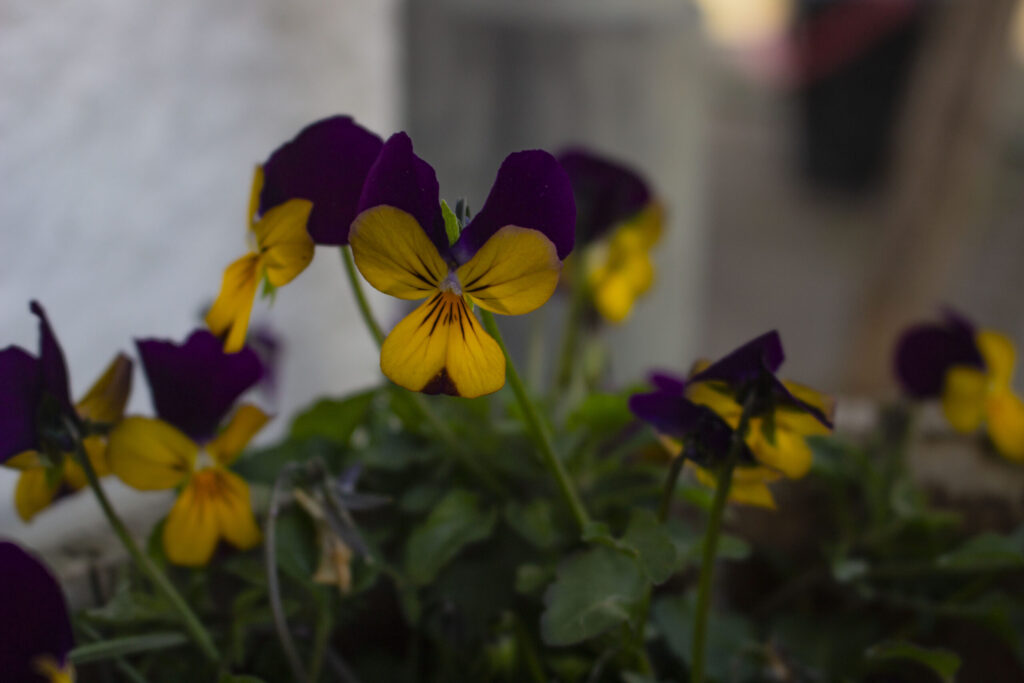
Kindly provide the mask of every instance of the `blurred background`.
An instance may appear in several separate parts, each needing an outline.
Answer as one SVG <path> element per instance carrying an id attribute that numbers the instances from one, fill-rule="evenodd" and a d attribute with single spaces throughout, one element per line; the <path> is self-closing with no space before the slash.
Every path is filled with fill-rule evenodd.
<path id="1" fill-rule="evenodd" d="M 609 330 L 613 383 L 632 382 L 653 365 L 684 368 L 697 356 L 716 356 L 770 327 L 780 329 L 789 355 L 787 375 L 839 395 L 892 396 L 889 353 L 900 328 L 952 304 L 980 323 L 1024 340 L 1024 69 L 1024 20 L 1018 0 L 346 0 L 328 3 L 311 0 L 185 0 L 157 5 L 119 0 L 0 0 L 0 327 L 2 342 L 36 348 L 36 325 L 26 306 L 33 297 L 45 304 L 68 355 L 74 395 L 81 395 L 117 350 L 130 350 L 134 336 L 184 338 L 217 292 L 223 268 L 245 251 L 245 212 L 252 166 L 309 122 L 340 111 L 383 136 L 405 128 L 440 175 L 442 196 L 481 205 L 502 157 L 517 149 L 582 144 L 626 162 L 646 175 L 669 209 L 669 224 L 656 256 L 659 281 L 625 327 Z M 285 343 L 281 388 L 270 407 L 286 416 L 319 395 L 337 395 L 379 380 L 377 354 L 356 313 L 336 250 L 320 247 L 311 269 L 281 291 L 273 309 L 258 301 L 254 318 L 272 327 Z M 0 477 L 0 533 L 23 533 L 7 500 L 15 477 Z M 149 412 L 149 396 L 138 373 L 131 410 Z M 395 319 L 391 299 L 372 299 L 383 321 Z M 545 321 L 558 330 L 557 301 Z M 32 524 L 46 529 L 48 510 Z"/>

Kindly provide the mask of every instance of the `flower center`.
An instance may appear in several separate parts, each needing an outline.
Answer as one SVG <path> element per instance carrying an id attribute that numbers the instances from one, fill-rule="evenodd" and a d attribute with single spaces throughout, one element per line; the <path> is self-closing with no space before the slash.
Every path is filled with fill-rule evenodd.
<path id="1" fill-rule="evenodd" d="M 194 466 L 194 471 L 197 472 L 213 467 L 217 464 L 213 457 L 205 450 L 200 450 L 197 456 Z"/>
<path id="2" fill-rule="evenodd" d="M 463 293 L 461 284 L 455 272 L 450 270 L 444 280 L 440 283 L 439 288 L 441 292 L 452 292 L 460 297 Z"/>

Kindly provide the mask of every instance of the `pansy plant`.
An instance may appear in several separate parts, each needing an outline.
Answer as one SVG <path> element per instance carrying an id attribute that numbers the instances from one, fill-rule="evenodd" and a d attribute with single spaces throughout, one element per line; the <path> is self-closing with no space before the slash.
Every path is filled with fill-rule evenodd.
<path id="1" fill-rule="evenodd" d="M 615 161 L 577 147 L 561 152 L 558 159 L 570 178 L 577 208 L 577 229 L 578 259 L 582 259 L 586 284 L 595 309 L 607 322 L 618 323 L 624 321 L 629 315 L 637 299 L 649 290 L 654 280 L 654 267 L 649 253 L 660 238 L 664 219 L 664 207 L 653 195 L 647 183 L 639 174 Z"/>
<path id="2" fill-rule="evenodd" d="M 529 313 L 545 303 L 556 287 L 563 260 L 573 249 L 575 210 L 569 179 L 554 157 L 543 151 L 524 151 L 506 157 L 482 210 L 450 238 L 445 226 L 434 169 L 414 154 L 410 139 L 403 132 L 389 138 L 368 175 L 348 238 L 358 270 L 374 288 L 403 300 L 427 300 L 397 324 L 384 341 L 381 352 L 381 371 L 396 384 L 414 391 L 476 397 L 499 390 L 505 382 L 505 357 L 497 342 L 483 329 L 472 310 L 473 305 L 504 316 Z"/>
<path id="3" fill-rule="evenodd" d="M 260 543 L 261 535 L 252 510 L 248 484 L 227 468 L 269 418 L 260 408 L 247 404 L 240 406 L 218 433 L 217 429 L 239 396 L 258 382 L 263 370 L 255 352 L 246 347 L 236 354 L 225 353 L 217 339 L 207 331 L 195 331 L 183 344 L 149 339 L 136 342 L 159 419 L 129 415 L 110 433 L 108 454 L 112 471 L 128 485 L 140 490 L 180 489 L 163 529 L 163 546 L 168 559 L 178 565 L 201 566 L 208 562 L 221 538 L 240 549 L 248 549 Z"/>
<path id="4" fill-rule="evenodd" d="M 983 423 L 997 451 L 1010 460 L 1024 463 L 1024 403 L 1012 388 L 1016 357 L 1012 341 L 1001 333 L 990 330 L 978 330 L 970 321 L 951 311 L 947 311 L 942 322 L 915 325 L 904 332 L 897 344 L 895 356 L 895 372 L 905 393 L 915 399 L 940 398 L 946 419 L 957 432 L 973 434 Z"/>
<path id="5" fill-rule="evenodd" d="M 255 170 L 249 203 L 247 230 L 251 251 L 225 269 L 220 293 L 206 316 L 206 322 L 213 333 L 223 338 L 226 351 L 238 352 L 244 344 L 253 303 L 260 281 L 265 282 L 269 292 L 288 283 L 304 271 L 313 259 L 315 244 L 344 244 L 366 174 L 382 146 L 379 138 L 356 124 L 349 117 L 337 116 L 311 124 L 270 156 L 266 163 Z"/>
<path id="6" fill-rule="evenodd" d="M 79 425 L 87 423 L 107 429 L 121 418 L 131 389 L 132 361 L 123 354 L 118 354 L 86 394 L 75 404 L 71 403 L 68 378 L 63 352 L 43 309 L 37 302 L 32 302 L 31 310 L 39 319 L 40 352 L 37 358 L 15 346 L 0 351 L 0 460 L 6 466 L 20 471 L 15 490 L 15 507 L 19 516 L 26 522 L 63 495 L 84 488 L 87 482 L 83 469 L 68 453 L 73 450 L 72 435 L 67 433 L 65 419 Z M 106 452 L 106 437 L 97 433 L 82 437 L 82 446 L 97 474 L 101 476 L 109 473 Z"/>

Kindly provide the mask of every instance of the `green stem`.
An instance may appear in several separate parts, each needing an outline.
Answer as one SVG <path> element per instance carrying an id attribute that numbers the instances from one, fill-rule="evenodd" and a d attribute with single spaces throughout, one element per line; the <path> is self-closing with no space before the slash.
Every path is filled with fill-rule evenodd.
<path id="1" fill-rule="evenodd" d="M 508 492 L 497 478 L 479 462 L 456 437 L 442 420 L 435 415 L 421 395 L 408 392 L 395 393 L 424 420 L 455 456 L 463 467 L 472 474 L 493 493 L 502 498 L 508 498 Z M 361 315 L 377 346 L 382 346 L 385 337 L 371 310 L 367 299 L 349 247 L 341 246 L 342 258 L 349 281 Z"/>
<path id="2" fill-rule="evenodd" d="M 138 547 L 124 523 L 115 512 L 83 447 L 78 426 L 66 420 L 66 426 L 73 437 L 75 445 L 75 456 L 86 475 L 88 481 L 111 527 L 139 569 L 165 596 L 178 613 L 183 626 L 206 657 L 214 662 L 220 662 L 220 655 L 209 633 L 167 577 Z"/>
<path id="3" fill-rule="evenodd" d="M 298 466 L 294 463 L 288 463 L 280 470 L 271 490 L 266 523 L 264 533 L 264 557 L 268 596 L 274 626 L 295 680 L 302 681 L 307 679 L 304 667 L 289 629 L 281 595 L 276 556 L 276 521 L 280 511 L 286 483 L 291 483 L 293 473 Z"/>
<path id="4" fill-rule="evenodd" d="M 734 470 L 747 434 L 750 415 L 750 407 L 748 402 L 744 406 L 739 423 L 733 434 L 726 459 L 717 476 L 715 493 L 705 533 L 702 554 L 702 564 L 699 578 L 692 651 L 691 683 L 703 683 L 704 677 L 707 631 L 713 574 L 722 521 L 732 481 Z"/>
<path id="5" fill-rule="evenodd" d="M 320 678 L 325 659 L 327 646 L 331 630 L 331 614 L 329 609 L 320 603 L 314 632 L 313 647 L 310 663 L 308 683 L 316 683 Z"/>
<path id="6" fill-rule="evenodd" d="M 681 453 L 672 460 L 661 498 L 658 513 L 658 518 L 660 522 L 666 521 L 678 479 L 685 462 L 685 458 Z"/>
<path id="7" fill-rule="evenodd" d="M 377 346 L 381 346 L 385 337 L 383 332 L 373 315 L 361 284 L 360 278 L 353 259 L 350 247 L 342 246 L 340 250 L 347 275 L 361 315 Z"/>
<path id="8" fill-rule="evenodd" d="M 506 370 L 507 376 L 525 418 L 539 445 L 545 464 L 557 480 L 558 486 L 582 532 L 591 521 L 561 461 L 556 454 L 546 427 L 533 403 L 530 399 L 504 342 L 499 328 L 493 314 L 487 311 L 481 311 L 485 328 L 500 346 L 506 359 Z"/>

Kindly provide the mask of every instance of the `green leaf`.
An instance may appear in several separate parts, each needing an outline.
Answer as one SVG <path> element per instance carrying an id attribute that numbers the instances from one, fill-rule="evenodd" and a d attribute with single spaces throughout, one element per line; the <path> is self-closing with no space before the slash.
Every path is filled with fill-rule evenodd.
<path id="1" fill-rule="evenodd" d="M 515 583 L 515 587 L 517 592 L 524 595 L 533 595 L 539 593 L 542 588 L 552 580 L 553 576 L 553 572 L 549 567 L 533 564 L 524 564 L 517 568 Z"/>
<path id="2" fill-rule="evenodd" d="M 222 674 L 217 683 L 264 683 L 263 679 L 248 675 Z"/>
<path id="3" fill-rule="evenodd" d="M 458 489 L 445 496 L 424 521 L 412 530 L 405 549 L 405 561 L 406 573 L 415 584 L 422 585 L 430 583 L 441 569 L 457 555 L 465 546 L 487 538 L 493 531 L 497 518 L 497 513 L 494 509 L 482 510 L 478 494 Z"/>
<path id="4" fill-rule="evenodd" d="M 648 584 L 638 561 L 630 556 L 603 546 L 596 546 L 569 558 L 559 566 L 556 581 L 550 585 L 545 595 L 545 609 L 541 617 L 541 632 L 544 642 L 552 646 L 572 645 L 596 636 L 608 629 L 629 619 L 643 597 Z"/>
<path id="5" fill-rule="evenodd" d="M 866 560 L 858 558 L 846 558 L 836 560 L 832 565 L 832 574 L 835 580 L 839 583 L 847 583 L 860 578 L 866 575 L 870 569 L 870 565 Z"/>
<path id="6" fill-rule="evenodd" d="M 444 222 L 446 235 L 449 242 L 449 246 L 453 245 L 459 237 L 461 230 L 458 219 L 444 200 L 441 200 L 441 209 Z"/>
<path id="7" fill-rule="evenodd" d="M 623 541 L 637 550 L 641 560 L 641 565 L 650 582 L 660 584 L 669 578 L 679 566 L 677 559 L 676 546 L 669 532 L 652 511 L 645 509 L 635 509 L 632 515 L 624 536 Z"/>
<path id="8" fill-rule="evenodd" d="M 703 536 L 686 525 L 682 520 L 672 519 L 665 523 L 665 528 L 676 548 L 677 562 L 679 567 L 688 563 L 695 563 L 701 560 L 703 544 Z M 719 538 L 716 556 L 721 559 L 740 561 L 749 557 L 751 552 L 750 545 L 744 540 L 734 535 L 722 533 Z"/>
<path id="9" fill-rule="evenodd" d="M 1012 569 L 1024 567 L 1024 539 L 1021 538 L 1024 533 L 1019 531 L 1013 535 L 1007 536 L 989 532 L 970 539 L 960 547 L 938 558 L 937 563 L 941 568 L 968 571 L 986 571 Z"/>
<path id="10" fill-rule="evenodd" d="M 296 417 L 292 422 L 290 434 L 292 438 L 301 439 L 317 436 L 326 438 L 340 445 L 347 445 L 355 429 L 363 423 L 377 390 L 370 390 L 352 396 L 340 399 L 322 399 Z"/>
<path id="11" fill-rule="evenodd" d="M 505 508 L 505 518 L 510 527 L 531 544 L 540 549 L 546 549 L 551 548 L 558 544 L 561 539 L 555 525 L 551 501 L 543 499 L 536 499 L 526 504 L 511 501 Z"/>
<path id="12" fill-rule="evenodd" d="M 740 668 L 755 666 L 751 657 L 744 657 L 745 652 L 755 653 L 757 649 L 753 628 L 748 620 L 733 614 L 712 611 L 709 617 L 706 662 L 707 678 L 723 680 L 746 680 L 753 676 L 741 674 Z M 692 660 L 693 626 L 695 622 L 695 593 L 664 596 L 656 600 L 652 608 L 652 617 L 672 653 L 686 664 Z"/>
<path id="13" fill-rule="evenodd" d="M 871 663 L 882 663 L 897 660 L 912 660 L 929 668 L 935 673 L 946 683 L 953 683 L 955 675 L 961 664 L 960 656 L 951 651 L 937 648 L 933 649 L 926 648 L 906 641 L 887 641 L 870 647 L 865 654 L 867 661 Z"/>
<path id="14" fill-rule="evenodd" d="M 571 431 L 585 429 L 591 434 L 607 434 L 620 430 L 634 419 L 628 407 L 628 394 L 607 394 L 595 393 L 587 396 L 567 418 L 567 428 Z"/>
<path id="15" fill-rule="evenodd" d="M 275 544 L 277 563 L 282 573 L 307 586 L 313 586 L 312 580 L 319 558 L 319 552 L 314 525 L 306 514 L 296 506 L 289 509 L 279 515 L 275 522 L 276 540 Z"/>
<path id="16" fill-rule="evenodd" d="M 72 662 L 79 665 L 91 662 L 101 661 L 128 655 L 180 646 L 188 642 L 188 638 L 184 634 L 176 632 L 160 632 L 151 634 L 123 637 L 84 645 L 74 648 L 68 655 Z"/>

